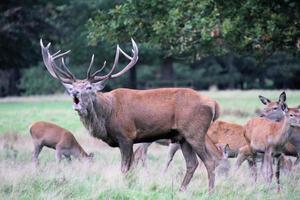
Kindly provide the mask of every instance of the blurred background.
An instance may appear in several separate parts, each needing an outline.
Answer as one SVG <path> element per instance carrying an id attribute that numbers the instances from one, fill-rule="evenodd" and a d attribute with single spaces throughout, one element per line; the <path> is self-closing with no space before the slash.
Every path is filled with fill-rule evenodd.
<path id="1" fill-rule="evenodd" d="M 138 44 L 140 51 L 139 61 L 137 65 L 121 78 L 110 82 L 106 90 L 114 89 L 118 87 L 143 88 L 165 87 L 174 86 L 192 87 L 198 89 L 300 89 L 300 60 L 299 56 L 300 40 L 300 2 L 291 0 L 277 0 L 271 1 L 249 0 L 232 1 L 214 0 L 183 1 L 171 0 L 51 0 L 2 0 L 0 4 L 0 96 L 48 94 L 59 93 L 65 91 L 58 81 L 54 81 L 43 65 L 40 50 L 39 39 L 43 38 L 44 43 L 52 42 L 52 53 L 60 49 L 64 51 L 71 49 L 72 51 L 67 58 L 67 65 L 78 78 L 84 78 L 92 54 L 95 54 L 95 70 L 101 66 L 106 59 L 108 63 L 107 68 L 111 67 L 117 43 L 130 54 L 131 43 L 130 38 L 134 39 Z M 126 59 L 121 59 L 122 67 L 126 63 Z"/>

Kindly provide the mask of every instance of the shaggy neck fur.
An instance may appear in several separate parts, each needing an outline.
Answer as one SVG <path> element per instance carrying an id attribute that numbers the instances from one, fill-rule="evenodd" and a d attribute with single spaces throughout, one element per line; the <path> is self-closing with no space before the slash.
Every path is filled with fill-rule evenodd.
<path id="1" fill-rule="evenodd" d="M 85 102 L 85 107 L 87 111 L 86 115 L 79 114 L 82 122 L 88 131 L 91 136 L 104 140 L 105 142 L 108 138 L 106 126 L 107 120 L 111 113 L 112 107 L 112 106 L 111 102 L 109 98 L 104 96 L 102 93 L 96 93 L 98 94 L 88 95 L 84 100 L 83 98 L 83 102 Z"/>

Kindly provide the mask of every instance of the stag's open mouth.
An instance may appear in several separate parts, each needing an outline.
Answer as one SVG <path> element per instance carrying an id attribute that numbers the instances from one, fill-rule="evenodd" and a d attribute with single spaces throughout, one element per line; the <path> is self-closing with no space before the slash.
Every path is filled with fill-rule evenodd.
<path id="1" fill-rule="evenodd" d="M 78 97 L 77 96 L 73 96 L 73 102 L 74 104 L 78 104 L 80 102 Z"/>
<path id="2" fill-rule="evenodd" d="M 300 127 L 300 123 L 295 123 L 293 122 L 289 124 L 293 127 Z"/>

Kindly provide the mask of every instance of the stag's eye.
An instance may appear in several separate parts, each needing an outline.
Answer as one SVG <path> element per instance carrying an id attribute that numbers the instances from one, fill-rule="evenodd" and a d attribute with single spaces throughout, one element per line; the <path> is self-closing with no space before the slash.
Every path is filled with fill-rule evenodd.
<path id="1" fill-rule="evenodd" d="M 93 88 L 91 86 L 87 86 L 86 89 L 87 90 L 91 90 Z"/>
<path id="2" fill-rule="evenodd" d="M 289 114 L 290 117 L 294 117 L 294 115 L 293 114 Z"/>
<path id="3" fill-rule="evenodd" d="M 277 110 L 277 107 L 276 107 L 274 108 L 273 109 L 273 110 Z"/>

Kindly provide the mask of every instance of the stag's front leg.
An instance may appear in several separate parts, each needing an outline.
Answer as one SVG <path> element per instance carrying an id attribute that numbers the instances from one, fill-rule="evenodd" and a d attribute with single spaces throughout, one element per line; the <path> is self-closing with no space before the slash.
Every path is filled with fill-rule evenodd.
<path id="1" fill-rule="evenodd" d="M 127 173 L 129 171 L 132 164 L 133 158 L 133 142 L 129 141 L 123 142 L 125 141 L 123 141 L 119 143 L 121 155 L 121 172 L 123 173 Z"/>

